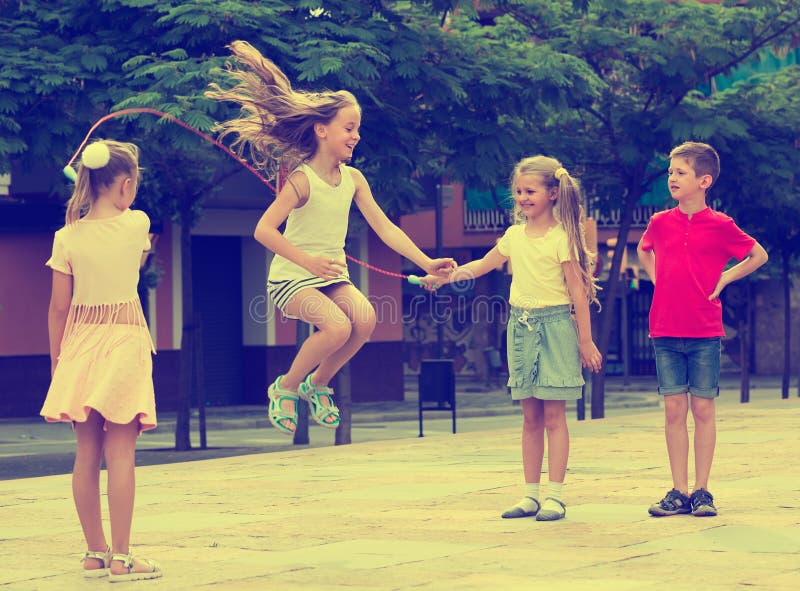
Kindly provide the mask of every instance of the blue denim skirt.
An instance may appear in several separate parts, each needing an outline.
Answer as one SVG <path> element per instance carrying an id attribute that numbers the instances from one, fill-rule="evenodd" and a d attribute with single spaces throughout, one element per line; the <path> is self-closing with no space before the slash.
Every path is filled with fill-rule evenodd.
<path id="1" fill-rule="evenodd" d="M 508 385 L 513 399 L 518 400 L 533 397 L 543 400 L 573 400 L 581 397 L 583 381 L 576 326 L 572 318 L 569 304 L 544 308 L 526 309 L 511 306 L 507 334 L 507 343 L 509 371 Z"/>

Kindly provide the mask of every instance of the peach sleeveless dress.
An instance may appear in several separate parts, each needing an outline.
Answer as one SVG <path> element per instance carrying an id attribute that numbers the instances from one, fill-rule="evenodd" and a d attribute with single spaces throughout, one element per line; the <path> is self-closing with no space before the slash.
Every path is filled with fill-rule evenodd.
<path id="1" fill-rule="evenodd" d="M 52 256 L 45 264 L 55 270 L 73 276 L 73 294 L 57 364 L 46 399 L 40 413 L 49 422 L 84 422 L 93 408 L 109 422 L 126 424 L 138 418 L 140 432 L 157 427 L 152 376 L 152 355 L 155 351 L 137 292 L 140 263 L 143 251 L 150 249 L 149 233 L 150 221 L 143 211 L 126 210 L 116 217 L 94 220 L 81 219 L 55 232 Z"/>

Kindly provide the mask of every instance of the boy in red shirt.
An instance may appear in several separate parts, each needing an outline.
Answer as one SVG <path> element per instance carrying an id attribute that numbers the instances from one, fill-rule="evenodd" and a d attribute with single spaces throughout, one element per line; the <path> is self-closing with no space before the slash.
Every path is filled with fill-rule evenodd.
<path id="1" fill-rule="evenodd" d="M 650 335 L 654 345 L 660 395 L 664 396 L 666 442 L 674 487 L 663 499 L 649 508 L 651 516 L 664 516 L 691 513 L 696 516 L 715 516 L 717 512 L 707 486 L 716 442 L 715 399 L 718 395 L 721 339 L 724 335 L 721 304 L 718 297 L 725 286 L 753 272 L 767 261 L 768 255 L 760 244 L 740 229 L 729 216 L 708 208 L 705 195 L 720 173 L 719 155 L 710 145 L 696 142 L 686 142 L 671 150 L 668 178 L 670 192 L 678 207 L 653 215 L 638 247 L 639 260 L 653 281 L 655 288 L 650 314 Z M 689 443 L 687 420 L 689 406 L 694 420 L 695 485 L 690 497 L 688 486 L 688 461 Z M 742 262 L 723 272 L 725 266 L 732 257 Z"/>

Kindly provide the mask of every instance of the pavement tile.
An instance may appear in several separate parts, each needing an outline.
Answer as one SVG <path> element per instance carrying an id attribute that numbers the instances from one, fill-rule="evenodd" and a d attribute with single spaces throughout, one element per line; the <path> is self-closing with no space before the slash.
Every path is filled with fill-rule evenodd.
<path id="1" fill-rule="evenodd" d="M 550 590 L 728 591 L 742 587 L 776 591 L 796 589 L 800 565 L 800 457 L 796 449 L 800 399 L 763 401 L 719 408 L 720 432 L 711 485 L 721 514 L 715 518 L 674 517 L 658 519 L 648 517 L 646 508 L 669 488 L 669 474 L 663 440 L 663 417 L 657 411 L 571 424 L 571 458 L 566 487 L 567 519 L 555 523 L 500 519 L 500 512 L 521 495 L 519 424 L 503 429 L 278 452 L 139 468 L 132 546 L 135 553 L 161 561 L 165 571 L 164 579 L 139 583 L 137 589 L 261 591 L 265 589 L 375 591 L 528 590 L 540 587 Z M 69 474 L 0 482 L 0 591 L 65 591 L 107 588 L 104 581 L 84 581 L 80 576 L 81 535 L 72 503 Z"/>

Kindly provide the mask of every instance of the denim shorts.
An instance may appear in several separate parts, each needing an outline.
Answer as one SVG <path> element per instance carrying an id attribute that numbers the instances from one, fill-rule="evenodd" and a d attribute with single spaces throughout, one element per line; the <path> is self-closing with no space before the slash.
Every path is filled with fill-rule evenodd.
<path id="1" fill-rule="evenodd" d="M 700 338 L 658 337 L 653 339 L 659 387 L 658 391 L 661 396 L 688 392 L 695 396 L 705 398 L 716 398 L 719 394 L 719 383 L 721 348 L 721 337 Z"/>
<path id="2" fill-rule="evenodd" d="M 509 360 L 509 376 L 508 385 L 511 389 L 512 399 L 517 400 L 533 397 L 543 400 L 573 400 L 581 397 L 583 382 L 576 327 L 571 317 L 569 304 L 544 308 L 526 309 L 511 307 L 507 335 L 507 347 Z"/>

